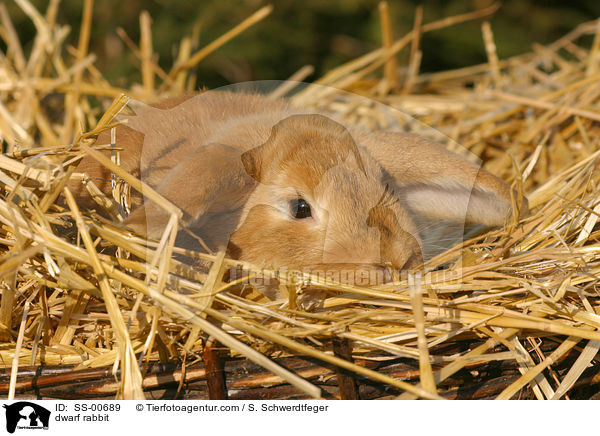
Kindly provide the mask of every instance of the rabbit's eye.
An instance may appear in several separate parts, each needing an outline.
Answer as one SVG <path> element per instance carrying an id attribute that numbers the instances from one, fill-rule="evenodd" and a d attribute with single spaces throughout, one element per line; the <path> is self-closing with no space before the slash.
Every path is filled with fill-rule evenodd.
<path id="1" fill-rule="evenodd" d="M 312 216 L 311 212 L 311 208 L 307 201 L 302 198 L 296 198 L 298 199 L 291 200 L 289 204 L 290 210 L 292 216 L 297 219 L 301 219 L 308 218 Z"/>

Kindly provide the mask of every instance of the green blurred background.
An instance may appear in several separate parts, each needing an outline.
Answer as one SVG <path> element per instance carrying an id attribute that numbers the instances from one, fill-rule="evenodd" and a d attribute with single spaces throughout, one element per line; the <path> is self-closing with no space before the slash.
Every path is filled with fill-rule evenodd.
<path id="1" fill-rule="evenodd" d="M 377 0 L 281 0 L 270 2 L 275 8 L 271 15 L 205 59 L 196 69 L 199 84 L 212 88 L 229 83 L 248 80 L 285 79 L 307 63 L 315 66 L 315 73 L 309 80 L 380 45 L 380 22 Z M 181 37 L 196 34 L 197 47 L 204 46 L 269 2 L 258 0 L 204 0 L 200 1 L 136 0 L 96 0 L 90 50 L 99 55 L 96 65 L 112 83 L 123 85 L 140 80 L 135 58 L 117 35 L 115 29 L 121 26 L 135 42 L 139 42 L 139 12 L 148 9 L 153 19 L 153 42 L 161 66 L 168 69 L 172 64 Z M 600 0 L 553 1 L 507 0 L 490 19 L 500 59 L 531 50 L 532 42 L 549 43 L 581 23 L 600 16 Z M 479 21 L 461 24 L 426 34 L 422 38 L 423 57 L 421 71 L 434 71 L 460 67 L 486 61 Z M 490 0 L 434 0 L 421 2 L 409 0 L 389 0 L 389 7 L 395 38 L 401 37 L 412 28 L 416 6 L 420 4 L 424 7 L 424 23 L 488 6 L 494 2 Z M 83 4 L 82 0 L 62 0 L 59 13 L 59 23 L 71 25 L 70 42 L 76 44 Z M 25 46 L 30 45 L 35 32 L 33 24 L 13 2 L 8 2 L 9 12 Z M 33 0 L 33 4 L 44 14 L 48 1 Z M 400 54 L 400 62 L 405 62 L 404 54 Z"/>

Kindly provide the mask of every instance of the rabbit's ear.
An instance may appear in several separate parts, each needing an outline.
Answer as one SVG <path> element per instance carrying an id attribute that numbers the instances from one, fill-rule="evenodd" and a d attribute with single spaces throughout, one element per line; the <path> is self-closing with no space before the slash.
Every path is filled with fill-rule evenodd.
<path id="1" fill-rule="evenodd" d="M 511 190 L 507 183 L 476 165 L 439 145 L 416 135 L 393 133 L 378 133 L 362 138 L 361 143 L 380 164 L 385 172 L 385 182 L 391 186 L 406 206 L 415 213 L 433 218 L 446 219 L 459 222 L 473 222 L 488 225 L 502 225 L 507 217 L 512 213 Z M 528 213 L 527 198 L 516 199 L 520 206 L 520 217 Z"/>
<path id="2" fill-rule="evenodd" d="M 263 183 L 280 174 L 282 164 L 286 165 L 293 160 L 305 162 L 307 167 L 312 167 L 315 171 L 314 178 L 319 180 L 323 173 L 347 159 L 352 158 L 360 172 L 366 172 L 358 147 L 349 131 L 341 124 L 325 116 L 317 114 L 298 114 L 286 117 L 273 126 L 269 137 L 263 144 L 244 153 L 242 159 L 247 172 L 255 179 Z"/>
<path id="3" fill-rule="evenodd" d="M 246 173 L 241 158 L 242 151 L 226 145 L 218 144 L 200 145 L 191 155 L 181 156 L 180 162 L 168 172 L 157 187 L 157 192 L 179 207 L 183 212 L 184 225 L 193 227 L 201 223 L 207 214 L 223 214 L 238 209 L 244 204 L 256 182 Z M 137 233 L 152 238 L 159 238 L 169 218 L 169 214 L 146 198 L 144 205 L 138 208 L 126 219 L 125 224 Z"/>

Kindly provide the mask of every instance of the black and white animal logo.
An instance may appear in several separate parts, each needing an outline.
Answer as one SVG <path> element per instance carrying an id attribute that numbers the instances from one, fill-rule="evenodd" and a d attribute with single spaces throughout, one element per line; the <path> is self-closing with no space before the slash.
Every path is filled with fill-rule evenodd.
<path id="1" fill-rule="evenodd" d="M 21 401 L 8 405 L 4 405 L 6 418 L 6 428 L 9 433 L 14 433 L 17 427 L 19 428 L 32 429 L 48 429 L 50 416 L 51 412 L 43 407 L 34 403 L 25 401 Z"/>

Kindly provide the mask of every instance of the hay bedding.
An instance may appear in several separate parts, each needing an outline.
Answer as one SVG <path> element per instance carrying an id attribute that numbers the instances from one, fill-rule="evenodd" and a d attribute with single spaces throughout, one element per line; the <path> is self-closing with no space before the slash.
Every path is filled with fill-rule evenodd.
<path id="1" fill-rule="evenodd" d="M 412 32 L 394 43 L 385 4 L 381 6 L 385 46 L 328 73 L 316 82 L 327 87 L 308 87 L 294 97 L 298 103 L 316 105 L 352 122 L 378 126 L 382 118 L 375 106 L 357 104 L 342 89 L 391 105 L 444 134 L 451 149 L 458 143 L 482 159 L 485 168 L 509 181 L 530 198 L 531 216 L 479 235 L 429 260 L 419 272 L 374 289 L 340 285 L 309 276 L 279 275 L 283 299 L 271 302 L 253 289 L 222 281 L 225 269 L 237 264 L 223 256 L 183 250 L 174 244 L 179 210 L 166 201 L 156 198 L 173 216 L 161 242 L 147 242 L 132 236 L 91 210 L 81 210 L 64 187 L 82 154 L 100 155 L 91 145 L 97 132 L 111 127 L 112 119 L 128 100 L 122 94 L 146 100 L 197 88 L 191 68 L 223 44 L 269 14 L 265 7 L 210 45 L 197 50 L 191 37 L 181 41 L 178 60 L 170 71 L 163 71 L 154 60 L 149 15 L 142 13 L 140 47 L 119 31 L 139 61 L 143 82 L 124 91 L 109 85 L 94 67 L 95 56 L 87 52 L 93 2 L 86 0 L 77 49 L 63 45 L 68 29 L 56 22 L 57 0 L 42 14 L 26 0 L 16 1 L 37 27 L 37 36 L 27 56 L 6 10 L 0 5 L 1 35 L 8 49 L 0 57 L 0 128 L 5 154 L 0 157 L 0 274 L 2 290 L 0 309 L 0 391 L 7 396 L 50 398 L 112 397 L 217 398 L 227 390 L 230 398 L 534 398 L 596 398 L 600 389 L 599 345 L 600 201 L 598 194 L 599 170 L 600 21 L 587 22 L 548 46 L 534 46 L 532 52 L 502 61 L 497 58 L 491 26 L 484 22 L 482 32 L 489 63 L 432 74 L 419 74 L 420 34 L 490 15 L 497 6 L 433 23 L 423 23 L 418 12 Z M 142 184 L 105 159 L 119 181 L 139 190 Z M 306 309 L 301 300 L 315 291 L 323 298 L 322 308 Z M 399 69 L 392 55 L 403 49 L 410 51 L 408 67 Z M 95 98 L 114 97 L 109 109 L 99 111 Z M 208 274 L 189 266 L 200 260 L 210 263 Z M 429 135 L 418 122 L 409 122 L 406 128 Z M 293 79 L 302 80 L 311 68 L 304 68 Z M 125 184 L 115 182 L 116 200 Z M 116 207 L 112 212 L 117 222 L 121 213 Z M 584 37 L 593 35 L 591 46 Z"/>

